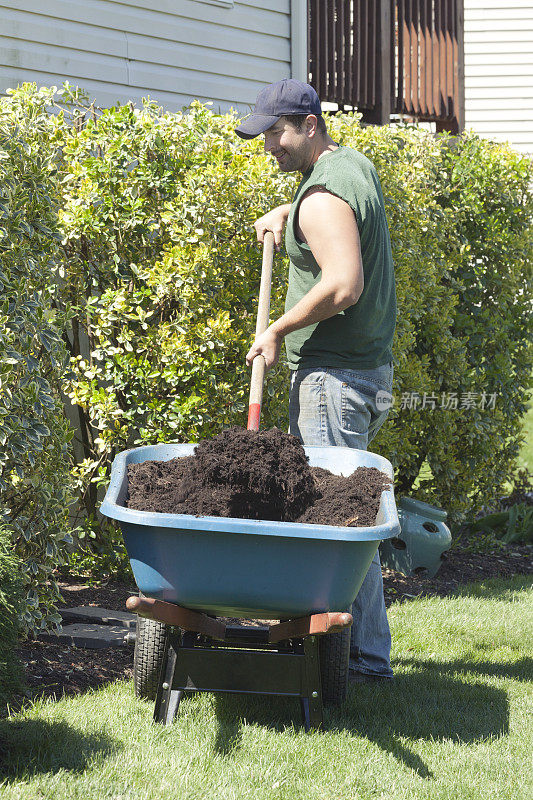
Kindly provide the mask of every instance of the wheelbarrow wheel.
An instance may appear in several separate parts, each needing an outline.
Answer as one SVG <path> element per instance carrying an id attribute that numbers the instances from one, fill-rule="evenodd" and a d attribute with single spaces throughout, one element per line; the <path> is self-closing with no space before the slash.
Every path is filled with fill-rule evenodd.
<path id="1" fill-rule="evenodd" d="M 152 701 L 156 700 L 161 665 L 163 661 L 167 637 L 167 628 L 163 623 L 138 616 L 136 624 L 136 638 L 134 656 L 134 689 L 136 697 Z"/>
<path id="2" fill-rule="evenodd" d="M 328 702 L 334 704 L 342 704 L 347 697 L 349 669 L 350 637 L 350 628 L 340 632 L 327 634 L 320 637 L 319 646 L 319 653 L 323 702 Z"/>

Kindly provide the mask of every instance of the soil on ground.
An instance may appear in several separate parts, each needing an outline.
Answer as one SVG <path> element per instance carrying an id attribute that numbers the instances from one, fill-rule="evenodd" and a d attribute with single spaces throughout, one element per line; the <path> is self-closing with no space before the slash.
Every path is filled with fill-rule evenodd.
<path id="1" fill-rule="evenodd" d="M 325 469 L 309 466 L 304 449 L 297 438 L 278 429 L 256 432 L 235 427 L 199 444 L 193 456 L 165 461 L 148 461 L 128 466 L 129 493 L 127 503 L 129 508 L 145 511 L 298 522 L 302 523 L 347 526 L 370 526 L 374 524 L 383 488 L 391 483 L 389 478 L 377 469 L 360 467 L 347 477 L 334 475 Z"/>

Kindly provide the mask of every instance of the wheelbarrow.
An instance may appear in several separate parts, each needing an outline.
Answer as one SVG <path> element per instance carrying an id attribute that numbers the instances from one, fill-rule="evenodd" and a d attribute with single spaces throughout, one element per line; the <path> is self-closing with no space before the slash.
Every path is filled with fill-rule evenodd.
<path id="1" fill-rule="evenodd" d="M 391 486 L 382 492 L 375 526 L 359 528 L 136 511 L 127 507 L 127 465 L 150 460 L 166 460 L 193 455 L 195 444 L 163 444 L 136 448 L 119 454 L 113 462 L 110 484 L 100 512 L 119 522 L 140 596 L 128 598 L 127 607 L 138 614 L 134 667 L 135 694 L 155 701 L 154 721 L 171 724 L 185 693 L 204 691 L 276 695 L 300 698 L 305 730 L 323 725 L 323 700 L 342 703 L 347 693 L 351 616 L 348 612 L 381 541 L 398 535 L 400 528 L 392 489 L 393 471 L 390 462 L 375 454 L 343 447 L 304 447 L 311 466 L 326 468 L 336 474 L 349 475 L 359 466 L 378 468 L 391 478 Z M 267 328 L 274 237 L 266 234 L 256 334 Z M 253 361 L 248 422 L 248 429 L 259 430 L 265 363 L 260 355 Z M 281 620 L 266 626 L 225 624 L 221 617 L 251 620 Z"/>
<path id="2" fill-rule="evenodd" d="M 150 460 L 162 461 L 193 455 L 195 443 L 143 446 L 120 453 L 113 461 L 111 481 L 100 512 L 119 522 L 140 596 L 128 599 L 128 607 L 139 614 L 137 633 L 135 675 L 137 695 L 156 698 L 155 721 L 170 724 L 185 693 L 196 691 L 242 692 L 300 697 L 305 729 L 322 725 L 322 699 L 340 703 L 345 697 L 348 678 L 350 609 L 381 541 L 398 535 L 400 529 L 392 485 L 393 473 L 391 462 L 376 454 L 344 447 L 304 447 L 310 466 L 322 467 L 336 474 L 349 475 L 359 466 L 374 467 L 388 474 L 392 486 L 383 490 L 374 527 L 347 527 L 137 511 L 127 508 L 127 465 Z M 226 626 L 220 617 L 254 620 L 281 620 L 265 627 Z"/>

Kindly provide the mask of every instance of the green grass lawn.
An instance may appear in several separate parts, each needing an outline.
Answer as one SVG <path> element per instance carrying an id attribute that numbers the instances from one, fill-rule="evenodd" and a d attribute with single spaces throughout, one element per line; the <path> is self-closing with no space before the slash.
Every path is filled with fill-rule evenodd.
<path id="1" fill-rule="evenodd" d="M 424 599 L 392 606 L 389 613 L 393 633 L 395 680 L 388 685 L 352 685 L 344 708 L 327 711 L 327 730 L 306 734 L 299 726 L 298 702 L 206 694 L 183 700 L 177 722 L 168 728 L 151 725 L 152 704 L 135 700 L 132 683 L 119 682 L 75 698 L 40 703 L 0 724 L 0 797 L 5 798 L 152 800 L 169 797 L 187 800 L 260 800 L 274 798 L 317 800 L 363 800 L 367 798 L 421 798 L 508 800 L 532 797 L 530 763 L 532 747 L 531 703 L 533 594 L 525 577 L 505 582 L 493 581 L 469 587 L 458 597 Z"/>

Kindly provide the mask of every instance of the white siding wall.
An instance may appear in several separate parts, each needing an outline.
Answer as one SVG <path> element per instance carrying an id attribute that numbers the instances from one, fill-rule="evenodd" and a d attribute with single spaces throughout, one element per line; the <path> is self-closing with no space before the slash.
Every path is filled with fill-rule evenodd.
<path id="1" fill-rule="evenodd" d="M 517 150 L 533 154 L 533 0 L 465 0 L 465 114 L 466 128 L 472 128 L 481 135 L 499 141 L 508 141 Z"/>
<path id="2" fill-rule="evenodd" d="M 220 0 L 58 0 L 0 0 L 0 92 L 25 81 L 34 81 L 39 85 L 58 85 L 64 80 L 85 88 L 101 107 L 149 96 L 171 110 L 177 110 L 195 98 L 213 101 L 213 109 L 223 111 L 233 107 L 242 112 L 248 111 L 262 85 L 291 76 L 291 0 L 237 0 L 233 3 Z"/>

